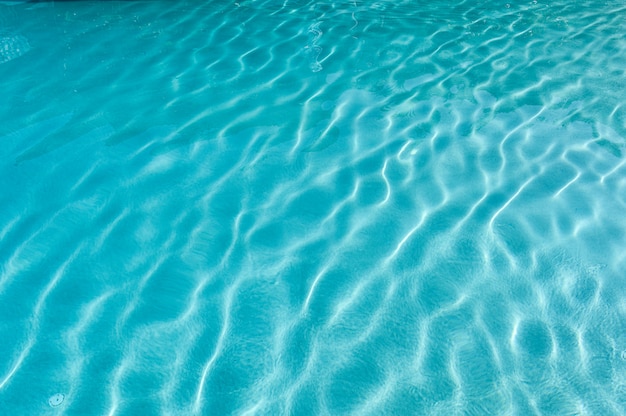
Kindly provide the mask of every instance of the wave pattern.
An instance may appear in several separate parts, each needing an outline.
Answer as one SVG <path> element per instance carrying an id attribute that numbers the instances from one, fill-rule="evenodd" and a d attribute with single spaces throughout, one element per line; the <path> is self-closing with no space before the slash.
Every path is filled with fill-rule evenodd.
<path id="1" fill-rule="evenodd" d="M 412 1 L 341 2 L 242 0 L 238 2 L 70 2 L 0 5 L 3 25 L 29 49 L 20 58 L 7 48 L 0 50 L 0 73 L 9 102 L 0 107 L 0 340 L 0 409 L 16 415 L 49 413 L 48 397 L 61 392 L 65 400 L 53 410 L 66 415 L 103 414 L 403 414 L 622 414 L 626 411 L 625 248 L 626 244 L 626 109 L 623 105 L 626 9 L 620 2 L 550 3 L 461 2 L 417 7 Z"/>

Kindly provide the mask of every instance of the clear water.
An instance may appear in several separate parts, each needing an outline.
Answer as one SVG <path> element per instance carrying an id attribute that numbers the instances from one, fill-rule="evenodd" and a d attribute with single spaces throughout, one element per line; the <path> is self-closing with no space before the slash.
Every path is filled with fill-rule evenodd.
<path id="1" fill-rule="evenodd" d="M 425 2 L 407 1 L 190 1 L 2 2 L 0 10 L 0 415 L 342 415 L 617 415 L 626 413 L 626 39 L 626 8 L 621 1 Z"/>

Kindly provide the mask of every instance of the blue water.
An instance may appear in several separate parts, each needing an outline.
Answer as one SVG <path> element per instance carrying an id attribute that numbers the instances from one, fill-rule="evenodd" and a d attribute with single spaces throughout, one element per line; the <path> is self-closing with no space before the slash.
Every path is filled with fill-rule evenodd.
<path id="1" fill-rule="evenodd" d="M 626 50 L 626 8 L 621 1 L 425 2 L 405 1 L 186 1 L 0 2 L 0 415 L 620 415 L 626 413 Z"/>

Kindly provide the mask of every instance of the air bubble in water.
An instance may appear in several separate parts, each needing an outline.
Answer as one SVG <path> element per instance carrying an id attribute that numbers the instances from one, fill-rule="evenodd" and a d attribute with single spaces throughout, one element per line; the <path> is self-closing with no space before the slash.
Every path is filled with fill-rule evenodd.
<path id="1" fill-rule="evenodd" d="M 65 397 L 64 394 L 58 393 L 49 398 L 48 402 L 51 407 L 56 407 L 62 404 L 64 400 Z"/>

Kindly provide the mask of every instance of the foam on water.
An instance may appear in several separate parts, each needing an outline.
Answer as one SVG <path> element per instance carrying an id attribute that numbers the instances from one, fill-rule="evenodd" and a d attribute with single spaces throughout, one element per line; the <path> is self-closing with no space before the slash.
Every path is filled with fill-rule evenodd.
<path id="1" fill-rule="evenodd" d="M 0 4 L 0 74 L 5 99 L 0 109 L 0 414 L 187 414 L 622 414 L 626 412 L 625 266 L 626 228 L 626 113 L 624 91 L 626 9 L 620 2 L 574 3 L 439 2 L 418 6 L 411 1 L 339 2 L 252 0 L 236 2 L 16 2 Z"/>
<path id="2" fill-rule="evenodd" d="M 30 50 L 30 46 L 27 39 L 20 35 L 16 35 L 12 36 L 0 36 L 0 64 L 17 58 L 21 56 Z"/>

